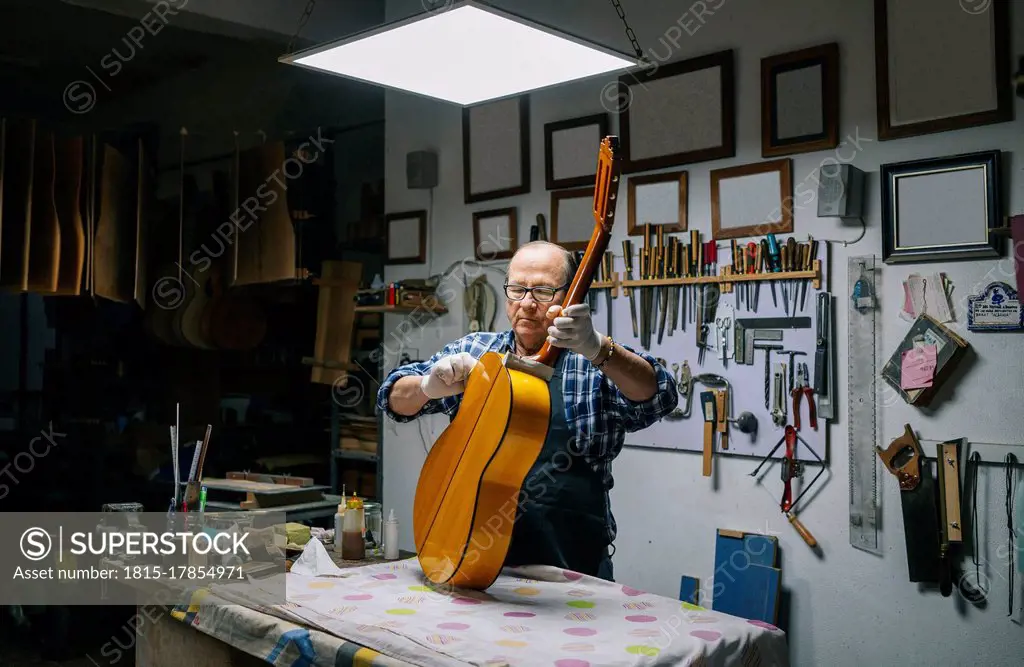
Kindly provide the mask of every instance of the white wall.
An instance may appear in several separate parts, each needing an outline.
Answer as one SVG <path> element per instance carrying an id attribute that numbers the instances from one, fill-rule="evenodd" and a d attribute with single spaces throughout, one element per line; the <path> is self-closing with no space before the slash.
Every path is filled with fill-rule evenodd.
<path id="1" fill-rule="evenodd" d="M 681 573 L 699 577 L 705 591 L 714 572 L 714 538 L 717 527 L 776 533 L 782 548 L 783 585 L 790 597 L 788 625 L 793 665 L 1020 665 L 1024 651 L 1024 629 L 1007 618 L 1003 468 L 982 468 L 979 495 L 982 535 L 988 538 L 980 556 L 992 586 L 987 610 L 921 591 L 907 580 L 902 518 L 895 479 L 880 477 L 884 513 L 883 558 L 849 547 L 845 347 L 840 343 L 838 386 L 840 390 L 839 421 L 830 427 L 830 474 L 822 490 L 800 515 L 823 547 L 823 558 L 815 557 L 778 512 L 778 475 L 768 478 L 772 498 L 748 476 L 756 461 L 718 457 L 718 491 L 702 476 L 699 454 L 626 449 L 615 463 L 612 502 L 620 526 L 614 562 L 618 581 L 676 598 Z M 1017 99 L 1017 122 L 889 142 L 876 141 L 872 0 L 774 1 L 726 0 L 704 25 L 682 41 L 674 60 L 733 47 L 737 57 L 737 156 L 733 159 L 686 166 L 690 177 L 689 222 L 710 237 L 709 169 L 760 160 L 759 58 L 834 40 L 841 44 L 841 154 L 869 174 L 866 238 L 847 248 L 833 243 L 831 287 L 837 298 L 836 326 L 842 340 L 846 332 L 847 256 L 881 253 L 878 168 L 887 162 L 997 148 L 1013 153 L 1005 199 L 1008 213 L 1024 212 L 1024 133 L 1021 126 L 1024 107 Z M 536 213 L 549 213 L 549 198 L 543 179 L 543 124 L 602 111 L 599 93 L 611 78 L 571 85 L 531 95 L 531 193 L 471 207 L 463 205 L 461 109 L 399 93 L 387 93 L 387 209 L 393 212 L 430 206 L 429 193 L 405 189 L 405 153 L 428 148 L 439 152 L 441 176 L 433 197 L 428 266 L 389 267 L 388 280 L 432 275 L 472 254 L 471 210 L 512 205 L 519 206 L 520 238 L 525 238 Z M 967 334 L 961 309 L 955 329 L 966 335 L 978 357 L 956 387 L 954 398 L 933 414 L 886 400 L 880 419 L 880 445 L 901 434 L 903 423 L 911 423 L 923 439 L 967 438 L 980 442 L 1024 444 L 1024 339 L 1019 335 Z M 402 519 L 402 548 L 412 549 L 411 503 L 426 448 L 443 430 L 447 419 L 427 418 L 418 424 L 385 426 L 384 500 Z M 956 284 L 956 299 L 992 278 L 1014 282 L 1006 261 L 883 267 L 880 366 L 908 328 L 897 312 L 902 280 L 915 271 L 946 271 Z M 521 0 L 498 5 L 628 51 L 622 26 L 609 2 Z M 688 11 L 688 3 L 647 0 L 622 3 L 643 47 L 665 52 L 657 38 Z M 423 358 L 467 330 L 460 301 L 438 323 L 400 337 Z M 854 239 L 861 229 L 817 217 L 813 206 L 795 211 L 795 234 L 824 239 Z M 810 177 L 830 152 L 793 156 L 794 183 Z M 388 0 L 389 20 L 420 11 L 419 0 Z M 1024 11 L 1014 11 L 1012 32 L 1017 54 L 1024 37 Z M 399 350 L 398 335 L 385 344 L 390 353 Z M 623 229 L 618 229 L 610 247 L 621 247 Z M 500 285 L 500 274 L 489 272 L 491 285 Z M 405 327 L 397 317 L 389 325 Z"/>

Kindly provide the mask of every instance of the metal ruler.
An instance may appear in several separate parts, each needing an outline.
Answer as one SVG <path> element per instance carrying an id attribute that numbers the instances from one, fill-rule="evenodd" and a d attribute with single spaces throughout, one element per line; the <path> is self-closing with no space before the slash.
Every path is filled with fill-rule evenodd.
<path id="1" fill-rule="evenodd" d="M 878 477 L 878 459 L 875 449 L 877 443 L 876 376 L 876 260 L 873 255 L 848 258 L 848 282 L 851 292 L 848 308 L 848 413 L 850 542 L 853 547 L 876 554 L 881 555 L 879 528 Z"/>

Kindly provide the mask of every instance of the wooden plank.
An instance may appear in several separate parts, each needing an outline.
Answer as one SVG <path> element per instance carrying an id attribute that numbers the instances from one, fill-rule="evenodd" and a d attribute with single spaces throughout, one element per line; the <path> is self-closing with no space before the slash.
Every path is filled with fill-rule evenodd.
<path id="1" fill-rule="evenodd" d="M 57 292 L 61 249 L 60 232 L 54 195 L 55 177 L 55 152 L 53 132 L 46 130 L 39 130 L 36 135 L 31 213 L 31 218 L 28 228 L 28 290 L 36 293 L 51 294 Z"/>
<path id="2" fill-rule="evenodd" d="M 64 295 L 81 295 L 86 255 L 86 232 L 80 204 L 83 188 L 83 155 L 84 143 L 82 137 L 61 138 L 55 139 L 55 175 L 54 198 L 60 235 L 60 248 L 57 293 Z"/>
<path id="3" fill-rule="evenodd" d="M 134 203 L 126 207 L 126 192 L 131 194 L 127 201 L 134 201 L 135 187 L 131 161 L 110 145 L 104 144 L 101 148 L 102 156 L 100 192 L 100 213 L 96 224 L 94 246 L 94 295 L 125 304 L 134 300 L 134 275 L 135 241 L 134 236 L 137 214 Z M 132 267 L 126 276 L 126 265 Z"/>
<path id="4" fill-rule="evenodd" d="M 6 119 L 5 125 L 3 193 L 2 208 L 2 227 L 0 231 L 0 286 L 18 291 L 25 291 L 28 287 L 28 258 L 32 200 L 36 127 L 35 120 Z"/>
<path id="5" fill-rule="evenodd" d="M 243 472 L 228 472 L 226 478 L 230 480 L 245 480 L 264 483 L 305 487 L 315 486 L 315 479 L 308 477 L 299 477 L 287 475 Z"/>
<path id="6" fill-rule="evenodd" d="M 279 484 L 246 480 L 238 480 L 218 478 L 204 478 L 202 484 L 211 490 L 231 491 L 263 495 L 276 494 L 295 494 L 311 490 L 322 491 L 330 487 L 323 485 L 318 485 L 299 487 L 283 484 Z"/>
<path id="7" fill-rule="evenodd" d="M 355 262 L 323 261 L 322 276 L 333 283 L 319 287 L 316 335 L 314 346 L 314 359 L 321 363 L 346 364 L 351 361 L 351 344 L 355 319 L 355 298 L 362 275 L 362 265 Z M 337 368 L 329 368 L 317 364 L 311 370 L 311 382 L 333 385 L 347 377 L 347 371 Z M 338 287 L 334 282 L 346 284 Z"/>

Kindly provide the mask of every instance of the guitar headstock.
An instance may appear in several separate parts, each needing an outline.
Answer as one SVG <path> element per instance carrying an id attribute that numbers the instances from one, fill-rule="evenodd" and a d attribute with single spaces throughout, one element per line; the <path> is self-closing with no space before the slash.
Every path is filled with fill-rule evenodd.
<path id="1" fill-rule="evenodd" d="M 617 136 L 609 135 L 602 140 L 600 145 L 594 194 L 593 213 L 596 222 L 604 227 L 605 231 L 610 232 L 614 219 L 621 168 L 621 158 L 619 154 L 619 140 Z"/>

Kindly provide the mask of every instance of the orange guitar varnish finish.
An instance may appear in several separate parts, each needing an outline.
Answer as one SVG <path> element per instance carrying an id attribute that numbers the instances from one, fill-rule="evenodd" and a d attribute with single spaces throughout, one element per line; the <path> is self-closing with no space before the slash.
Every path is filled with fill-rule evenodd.
<path id="1" fill-rule="evenodd" d="M 426 576 L 434 583 L 479 590 L 487 589 L 501 572 L 508 550 L 524 482 L 542 450 L 550 421 L 550 392 L 548 384 L 561 350 L 545 343 L 535 358 L 521 359 L 511 353 L 485 352 L 469 376 L 458 413 L 432 447 L 419 476 L 413 511 L 413 527 L 418 559 Z M 566 307 L 583 302 L 610 239 L 619 182 L 618 138 L 610 135 L 602 140 L 599 150 L 593 209 L 595 229 L 562 306 Z"/>

